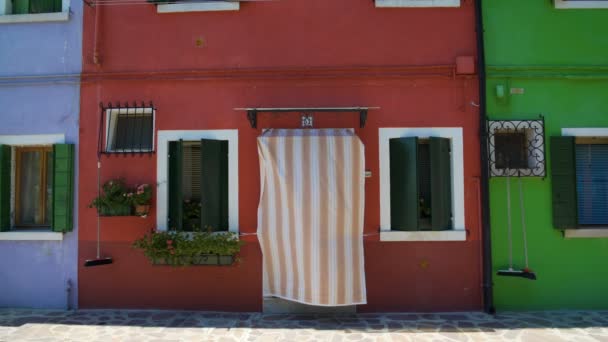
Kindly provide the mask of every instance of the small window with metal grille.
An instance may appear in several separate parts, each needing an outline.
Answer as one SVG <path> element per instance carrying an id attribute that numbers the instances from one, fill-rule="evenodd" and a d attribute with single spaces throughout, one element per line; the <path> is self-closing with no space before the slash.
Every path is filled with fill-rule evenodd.
<path id="1" fill-rule="evenodd" d="M 106 117 L 106 147 L 105 152 L 113 153 L 132 152 L 150 152 L 154 151 L 154 110 L 151 108 L 121 108 L 119 109 L 108 109 Z"/>
<path id="2" fill-rule="evenodd" d="M 496 160 L 495 168 L 499 169 L 529 169 L 528 152 L 528 141 L 525 130 L 521 130 L 519 131 L 506 132 L 500 133 L 496 133 L 494 137 Z"/>

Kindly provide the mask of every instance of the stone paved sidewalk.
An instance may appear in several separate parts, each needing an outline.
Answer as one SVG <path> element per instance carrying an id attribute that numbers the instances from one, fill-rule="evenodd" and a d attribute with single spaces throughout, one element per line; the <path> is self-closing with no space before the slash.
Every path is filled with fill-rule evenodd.
<path id="1" fill-rule="evenodd" d="M 608 311 L 580 311 L 505 313 L 494 316 L 479 313 L 411 314 L 308 315 L 267 315 L 256 313 L 233 313 L 105 310 L 57 311 L 0 309 L 0 341 L 193 341 L 333 341 L 535 341 L 608 341 Z"/>

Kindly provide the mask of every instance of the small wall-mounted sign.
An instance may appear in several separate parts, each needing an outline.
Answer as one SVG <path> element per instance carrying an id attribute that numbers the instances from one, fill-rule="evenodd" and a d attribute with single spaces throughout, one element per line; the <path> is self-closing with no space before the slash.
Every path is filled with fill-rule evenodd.
<path id="1" fill-rule="evenodd" d="M 313 116 L 309 114 L 302 114 L 301 119 L 301 127 L 304 128 L 312 128 L 313 126 Z"/>
<path id="2" fill-rule="evenodd" d="M 510 94 L 514 95 L 517 94 L 524 94 L 524 88 L 510 88 Z"/>
<path id="3" fill-rule="evenodd" d="M 372 176 L 372 171 L 370 170 L 366 170 L 365 173 L 365 178 L 371 178 Z"/>

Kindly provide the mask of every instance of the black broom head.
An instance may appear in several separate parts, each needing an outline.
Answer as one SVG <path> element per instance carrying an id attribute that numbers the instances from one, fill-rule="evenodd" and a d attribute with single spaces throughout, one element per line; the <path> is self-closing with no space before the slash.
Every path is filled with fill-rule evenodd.
<path id="1" fill-rule="evenodd" d="M 105 257 L 107 258 L 100 258 L 88 260 L 85 261 L 84 266 L 85 267 L 91 267 L 104 265 L 111 264 L 113 263 L 113 259 L 109 257 Z"/>
<path id="2" fill-rule="evenodd" d="M 503 276 L 518 277 L 527 279 L 531 280 L 535 280 L 537 279 L 535 273 L 528 269 L 520 270 L 509 269 L 507 270 L 499 270 L 497 273 L 498 276 Z"/>

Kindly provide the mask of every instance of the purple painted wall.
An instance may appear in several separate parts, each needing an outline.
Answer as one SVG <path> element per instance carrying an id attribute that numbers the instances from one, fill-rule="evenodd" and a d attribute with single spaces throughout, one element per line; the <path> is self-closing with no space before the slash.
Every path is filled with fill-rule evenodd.
<path id="1" fill-rule="evenodd" d="M 79 74 L 81 70 L 82 40 L 82 1 L 71 0 L 71 14 L 68 22 L 44 23 L 0 24 L 0 135 L 64 134 L 66 143 L 77 143 L 79 122 Z M 0 307 L 68 308 L 77 306 L 77 226 L 72 232 L 64 234 L 62 241 L 0 241 Z M 68 293 L 68 280 L 72 285 L 72 292 Z M 74 225 L 78 222 L 77 213 L 75 209 Z M 56 75 L 52 80 L 47 75 Z"/>

